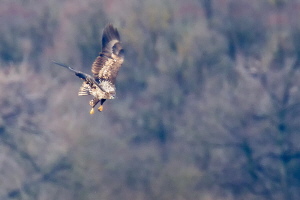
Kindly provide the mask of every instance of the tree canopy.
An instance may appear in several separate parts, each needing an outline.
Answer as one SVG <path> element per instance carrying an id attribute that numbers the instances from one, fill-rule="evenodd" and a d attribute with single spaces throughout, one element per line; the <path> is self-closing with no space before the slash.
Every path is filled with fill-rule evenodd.
<path id="1" fill-rule="evenodd" d="M 300 81 L 300 3 L 296 0 L 185 0 L 146 0 L 142 1 L 134 0 L 64 0 L 1 0 L 0 5 L 0 68 L 0 199 L 44 200 L 51 199 L 77 200 L 108 199 L 164 200 L 225 199 L 281 199 L 292 200 L 300 197 L 300 132 L 300 95 L 299 91 Z M 90 73 L 90 67 L 101 48 L 101 31 L 107 23 L 111 23 L 118 28 L 125 51 L 125 60 L 117 79 L 117 98 L 107 102 L 104 112 L 89 116 L 89 98 L 76 96 L 82 82 L 71 73 L 52 64 L 53 59 L 66 63 L 81 71 Z"/>

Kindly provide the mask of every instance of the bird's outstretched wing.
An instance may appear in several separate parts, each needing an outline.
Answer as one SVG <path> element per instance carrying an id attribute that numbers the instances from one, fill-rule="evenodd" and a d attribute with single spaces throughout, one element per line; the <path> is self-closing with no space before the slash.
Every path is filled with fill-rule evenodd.
<path id="1" fill-rule="evenodd" d="M 102 91 L 106 92 L 99 84 L 94 78 L 95 77 L 90 76 L 90 75 L 80 71 L 76 70 L 71 67 L 67 65 L 56 61 L 51 61 L 55 64 L 63 67 L 66 68 L 75 73 L 75 75 L 84 80 L 85 80 L 92 88 L 93 84 L 99 87 Z"/>
<path id="2" fill-rule="evenodd" d="M 91 76 L 87 74 L 80 71 L 76 70 L 71 67 L 67 65 L 56 61 L 51 61 L 55 64 L 61 66 L 68 69 L 73 72 L 75 73 L 75 75 L 82 79 L 86 80 L 87 79 L 91 77 Z"/>
<path id="3" fill-rule="evenodd" d="M 105 80 L 110 82 L 114 85 L 119 70 L 124 60 L 124 51 L 122 46 L 120 42 L 120 36 L 118 30 L 115 28 L 110 24 L 108 24 L 105 28 L 103 32 L 102 41 L 102 52 L 99 53 L 99 55 L 94 62 L 91 70 L 96 80 Z"/>

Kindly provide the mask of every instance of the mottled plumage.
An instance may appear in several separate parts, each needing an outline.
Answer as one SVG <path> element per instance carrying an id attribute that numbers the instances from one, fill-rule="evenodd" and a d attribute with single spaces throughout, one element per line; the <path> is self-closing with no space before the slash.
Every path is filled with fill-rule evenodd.
<path id="1" fill-rule="evenodd" d="M 92 115 L 94 112 L 94 108 L 100 100 L 100 106 L 97 110 L 102 111 L 103 107 L 102 105 L 106 99 L 114 99 L 116 94 L 115 82 L 119 70 L 124 60 L 124 51 L 120 42 L 120 37 L 117 29 L 110 24 L 105 27 L 103 32 L 102 41 L 102 51 L 101 51 L 92 65 L 92 70 L 93 76 L 84 73 L 76 70 L 66 65 L 57 62 L 53 62 L 56 64 L 67 68 L 75 73 L 79 77 L 84 80 L 82 85 L 79 90 L 78 95 L 80 96 L 91 95 L 94 97 L 89 103 L 92 108 L 90 112 Z"/>

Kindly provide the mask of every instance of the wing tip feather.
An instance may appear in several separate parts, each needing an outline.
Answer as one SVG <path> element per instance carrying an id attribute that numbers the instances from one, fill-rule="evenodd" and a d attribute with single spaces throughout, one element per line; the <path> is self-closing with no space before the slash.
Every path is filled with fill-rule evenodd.
<path id="1" fill-rule="evenodd" d="M 109 42 L 113 40 L 117 40 L 120 41 L 120 35 L 117 29 L 113 25 L 109 23 L 110 24 L 107 24 L 103 31 L 102 40 L 102 46 L 105 47 Z"/>

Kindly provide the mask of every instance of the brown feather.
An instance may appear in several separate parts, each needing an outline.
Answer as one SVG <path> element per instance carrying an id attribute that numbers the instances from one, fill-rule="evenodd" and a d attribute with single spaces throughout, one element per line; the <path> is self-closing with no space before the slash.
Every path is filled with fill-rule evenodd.
<path id="1" fill-rule="evenodd" d="M 117 29 L 115 28 L 110 24 L 105 27 L 105 28 L 103 32 L 102 41 L 102 51 L 96 59 L 92 65 L 92 69 L 91 70 L 94 75 L 95 78 L 97 79 L 110 81 L 111 83 L 115 83 L 116 78 L 119 70 L 124 60 L 124 51 L 120 42 L 120 37 Z"/>

